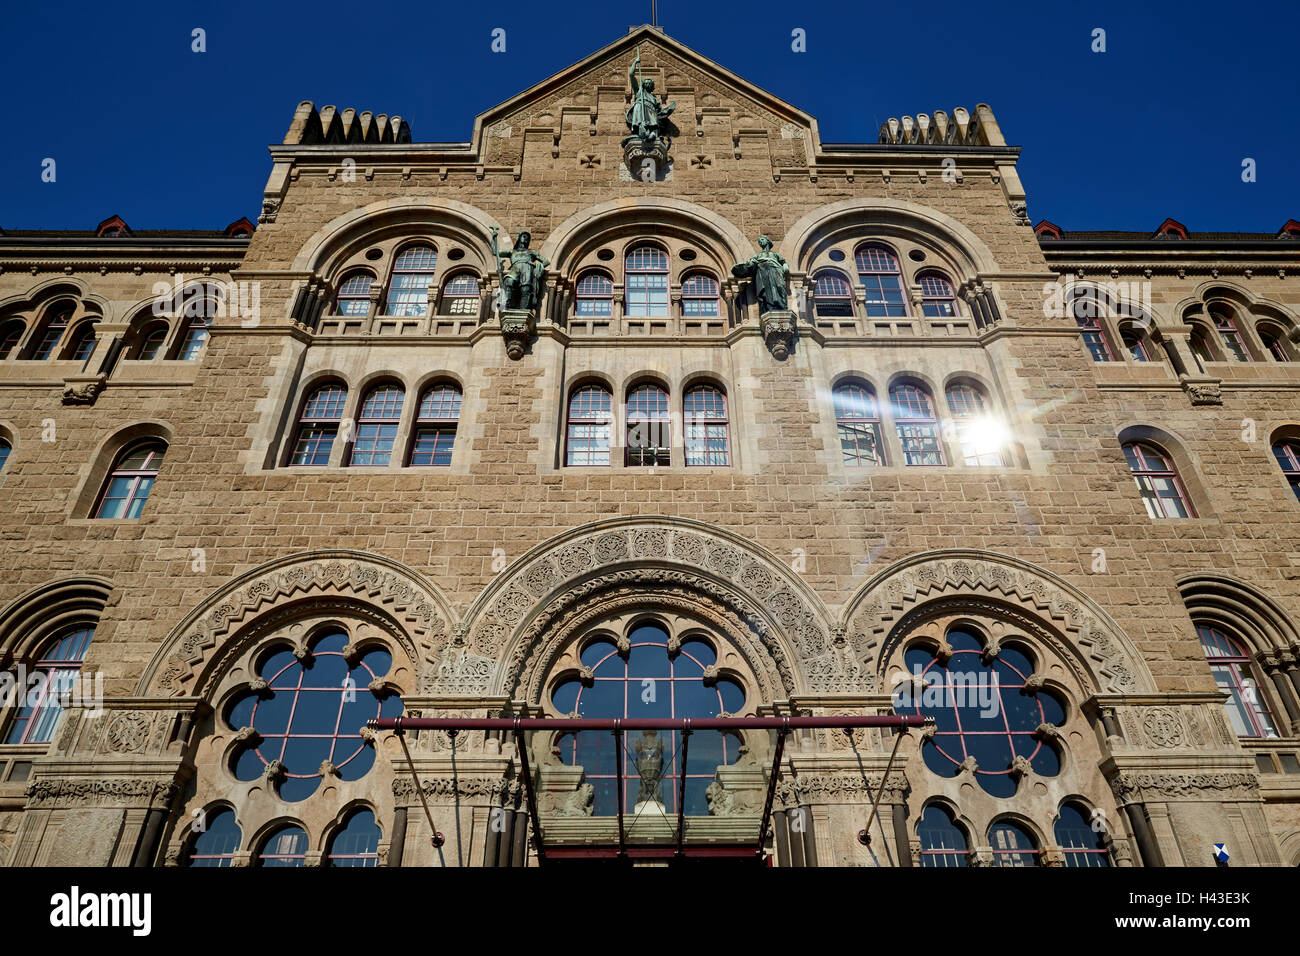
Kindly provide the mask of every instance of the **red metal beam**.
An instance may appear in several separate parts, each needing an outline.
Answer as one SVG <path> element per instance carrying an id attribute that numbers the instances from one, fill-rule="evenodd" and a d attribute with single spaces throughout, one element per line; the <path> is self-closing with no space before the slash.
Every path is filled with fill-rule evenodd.
<path id="1" fill-rule="evenodd" d="M 701 730 L 891 727 L 920 727 L 931 720 L 919 715 L 862 715 L 858 716 L 715 718 L 458 718 L 377 718 L 368 720 L 366 726 L 374 730 L 429 729 L 450 731 L 455 730 L 564 730 L 570 732 L 594 730 Z"/>
<path id="2" fill-rule="evenodd" d="M 782 727 L 778 734 L 773 764 L 769 777 L 768 786 L 762 818 L 759 830 L 756 854 L 760 859 L 764 854 L 764 846 L 770 821 L 773 802 L 779 777 L 785 742 L 789 727 Z"/>

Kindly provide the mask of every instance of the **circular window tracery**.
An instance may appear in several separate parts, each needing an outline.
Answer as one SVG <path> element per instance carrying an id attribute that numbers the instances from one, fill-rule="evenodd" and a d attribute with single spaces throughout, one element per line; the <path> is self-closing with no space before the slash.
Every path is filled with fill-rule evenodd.
<path id="1" fill-rule="evenodd" d="M 345 781 L 358 780 L 371 770 L 376 754 L 360 733 L 370 718 L 400 716 L 404 707 L 398 696 L 377 696 L 369 687 L 390 672 L 392 655 L 378 646 L 364 651 L 352 665 L 344 655 L 350 638 L 341 630 L 329 630 L 314 643 L 310 653 L 300 661 L 289 647 L 277 648 L 263 660 L 257 672 L 266 688 L 241 694 L 226 711 L 226 723 L 235 731 L 249 726 L 257 733 L 252 743 L 238 753 L 233 768 L 237 780 L 254 781 L 276 761 L 283 767 L 278 792 L 280 798 L 291 803 L 305 799 L 317 790 L 324 773 L 334 772 Z"/>
<path id="2" fill-rule="evenodd" d="M 970 630 L 955 627 L 946 633 L 951 656 L 944 661 L 934 650 L 914 645 L 903 656 L 908 679 L 900 683 L 894 694 L 895 711 L 935 718 L 936 730 L 921 748 L 926 767 L 943 778 L 955 777 L 972 757 L 975 763 L 975 777 L 984 791 L 995 797 L 1009 797 L 1016 793 L 1019 757 L 1039 776 L 1054 777 L 1061 771 L 1061 757 L 1037 731 L 1042 724 L 1060 726 L 1065 720 L 1065 706 L 1052 692 L 1025 686 L 1035 669 L 1028 655 L 1015 647 L 1003 646 L 993 658 L 985 659 L 982 641 Z"/>

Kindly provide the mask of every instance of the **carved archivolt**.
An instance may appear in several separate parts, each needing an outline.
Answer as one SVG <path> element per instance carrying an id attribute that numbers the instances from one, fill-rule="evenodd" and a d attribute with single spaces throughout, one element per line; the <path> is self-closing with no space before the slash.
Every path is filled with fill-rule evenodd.
<path id="1" fill-rule="evenodd" d="M 844 616 L 848 641 L 857 660 L 873 672 L 882 666 L 913 623 L 942 609 L 955 614 L 987 615 L 1010 621 L 1050 648 L 1071 671 L 1081 687 L 1093 691 L 1124 693 L 1155 692 L 1155 684 L 1142 658 L 1124 632 L 1095 603 L 1051 573 L 1011 557 L 971 551 L 939 551 L 915 556 L 891 567 L 868 582 L 847 605 Z"/>
<path id="2" fill-rule="evenodd" d="M 302 601 L 312 599 L 313 612 L 331 606 L 370 621 L 392 636 L 418 668 L 431 660 L 435 648 L 443 643 L 453 617 L 451 608 L 434 587 L 412 571 L 387 559 L 358 552 L 338 551 L 293 556 L 266 564 L 220 589 L 196 608 L 164 641 L 141 678 L 136 692 L 142 696 L 202 696 L 216 671 L 215 664 L 239 653 L 241 641 L 231 641 L 237 635 L 260 635 L 292 621 L 302 610 Z"/>
<path id="3" fill-rule="evenodd" d="M 648 517 L 600 522 L 575 530 L 525 556 L 484 592 L 466 617 L 467 624 L 447 648 L 437 672 L 452 671 L 424 690 L 431 693 L 505 693 L 516 689 L 524 675 L 537 673 L 536 656 L 555 627 L 573 608 L 609 589 L 690 591 L 730 613 L 752 634 L 751 647 L 760 647 L 771 663 L 755 671 L 775 670 L 788 692 L 805 689 L 804 664 L 828 655 L 830 644 L 823 607 L 810 589 L 782 563 L 745 540 L 697 521 Z M 500 661 L 491 686 L 472 685 L 456 671 Z"/>

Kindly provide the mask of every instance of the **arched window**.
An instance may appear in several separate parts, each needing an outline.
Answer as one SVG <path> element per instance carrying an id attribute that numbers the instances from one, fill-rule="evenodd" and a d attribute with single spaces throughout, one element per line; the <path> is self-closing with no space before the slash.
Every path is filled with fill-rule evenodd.
<path id="1" fill-rule="evenodd" d="M 1197 624 L 1197 633 L 1212 674 L 1220 692 L 1229 696 L 1224 705 L 1229 722 L 1237 736 L 1245 738 L 1278 737 L 1275 723 L 1255 675 L 1253 662 L 1243 644 L 1216 627 L 1205 624 Z"/>
<path id="2" fill-rule="evenodd" d="M 1083 808 L 1073 803 L 1066 803 L 1061 806 L 1058 818 L 1054 826 L 1055 843 L 1064 850 L 1066 866 L 1077 867 L 1106 868 L 1110 866 L 1109 852 L 1104 841 L 1104 828 L 1095 829 Z"/>
<path id="3" fill-rule="evenodd" d="M 682 292 L 683 315 L 690 317 L 698 316 L 715 317 L 719 315 L 719 288 L 717 280 L 709 274 L 697 272 L 689 275 L 683 281 Z"/>
<path id="4" fill-rule="evenodd" d="M 1149 338 L 1142 328 L 1133 323 L 1127 323 L 1121 326 L 1120 335 L 1124 347 L 1135 362 L 1148 362 L 1156 360 Z"/>
<path id="5" fill-rule="evenodd" d="M 450 466 L 461 407 L 462 396 L 458 387 L 450 383 L 441 383 L 429 387 L 422 397 L 417 415 L 410 459 L 411 466 Z"/>
<path id="6" fill-rule="evenodd" d="M 921 747 L 924 765 L 944 779 L 955 777 L 968 759 L 975 758 L 975 780 L 991 797 L 1008 798 L 1017 790 L 1016 760 L 1023 758 L 1037 775 L 1054 778 L 1061 769 L 1061 757 L 1037 730 L 1042 724 L 1062 725 L 1066 709 L 1053 693 L 1025 683 L 1036 671 L 1026 651 L 1003 645 L 990 660 L 980 639 L 972 631 L 953 627 L 945 637 L 953 654 L 944 662 L 935 651 L 919 645 L 908 648 L 904 656 L 904 669 L 918 681 L 904 681 L 894 693 L 894 709 L 936 719 L 936 733 Z M 993 706 L 978 693 L 976 688 L 997 688 Z"/>
<path id="7" fill-rule="evenodd" d="M 1075 320 L 1079 330 L 1081 339 L 1094 362 L 1110 362 L 1115 360 L 1100 322 L 1102 307 L 1096 290 L 1091 288 L 1075 289 L 1075 294 L 1070 303 L 1070 311 Z"/>
<path id="8" fill-rule="evenodd" d="M 181 860 L 182 866 L 211 868 L 232 866 L 234 857 L 242 841 L 242 833 L 233 811 L 228 808 L 222 808 L 204 815 L 202 830 L 188 847 Z"/>
<path id="9" fill-rule="evenodd" d="M 1123 445 L 1124 453 L 1147 510 L 1150 518 L 1187 518 L 1195 515 L 1173 463 L 1165 454 L 1154 446 L 1146 443 L 1131 442 Z"/>
<path id="10" fill-rule="evenodd" d="M 1271 324 L 1266 325 L 1262 324 L 1256 327 L 1261 340 L 1270 358 L 1275 361 L 1285 363 L 1293 361 L 1288 345 L 1285 331 Z"/>
<path id="11" fill-rule="evenodd" d="M 577 282 L 575 296 L 575 312 L 578 317 L 605 317 L 612 316 L 613 308 L 613 283 L 609 276 L 602 272 L 593 270 L 583 273 Z"/>
<path id="12" fill-rule="evenodd" d="M 916 830 L 921 844 L 919 866 L 924 867 L 966 867 L 968 863 L 968 846 L 966 835 L 946 808 L 936 804 L 929 804 L 923 811 Z"/>
<path id="13" fill-rule="evenodd" d="M 81 324 L 74 333 L 66 353 L 69 360 L 83 361 L 89 357 L 95 348 L 96 338 L 94 323 L 89 321 Z"/>
<path id="14" fill-rule="evenodd" d="M 1209 314 L 1219 335 L 1226 353 L 1231 359 L 1241 362 L 1249 362 L 1251 358 L 1240 333 L 1232 316 L 1226 308 L 1210 308 Z"/>
<path id="15" fill-rule="evenodd" d="M 366 271 L 353 271 L 346 276 L 340 285 L 336 297 L 335 314 L 350 316 L 364 316 L 368 314 L 370 305 L 370 292 L 374 282 L 374 277 Z"/>
<path id="16" fill-rule="evenodd" d="M 939 438 L 937 421 L 929 392 L 918 384 L 900 383 L 890 387 L 891 410 L 895 421 L 897 433 L 903 449 L 904 463 L 909 466 L 940 466 L 945 464 L 943 451 Z"/>
<path id="17" fill-rule="evenodd" d="M 334 867 L 378 867 L 378 846 L 381 834 L 372 811 L 363 808 L 351 814 L 345 826 L 333 836 L 327 858 L 327 865 Z"/>
<path id="18" fill-rule="evenodd" d="M 389 651 L 375 646 L 354 657 L 349 652 L 349 636 L 341 630 L 329 630 L 315 641 L 306 657 L 300 659 L 292 648 L 280 646 L 265 657 L 256 673 L 266 685 L 266 690 L 248 690 L 227 708 L 225 722 L 233 732 L 250 726 L 256 733 L 235 759 L 233 769 L 236 779 L 250 782 L 270 772 L 278 782 L 277 794 L 282 801 L 295 802 L 311 796 L 326 777 L 336 776 L 345 781 L 357 781 L 367 774 L 374 763 L 375 752 L 360 733 L 369 719 L 400 716 L 404 707 L 398 696 L 379 696 L 369 688 L 389 673 L 393 662 Z"/>
<path id="19" fill-rule="evenodd" d="M 444 284 L 441 302 L 441 313 L 445 315 L 464 315 L 473 316 L 478 314 L 480 305 L 479 279 L 474 274 L 462 273 L 452 277 Z"/>
<path id="20" fill-rule="evenodd" d="M 18 705 L 4 738 L 5 744 L 27 744 L 46 743 L 52 740 L 67 701 L 74 696 L 83 700 L 85 695 L 74 694 L 74 688 L 80 678 L 81 666 L 92 640 L 94 631 L 92 626 L 81 624 L 67 629 L 46 644 L 35 662 L 30 665 L 27 684 L 15 687 L 14 691 L 18 694 Z M 37 674 L 43 677 L 38 683 L 33 680 Z"/>
<path id="21" fill-rule="evenodd" d="M 2 472 L 12 451 L 12 447 L 11 442 L 6 438 L 0 435 L 0 472 Z"/>
<path id="22" fill-rule="evenodd" d="M 848 466 L 868 466 L 884 464 L 883 444 L 880 431 L 879 412 L 875 394 L 868 386 L 855 382 L 848 382 L 836 386 L 833 391 L 833 400 L 843 463 Z"/>
<path id="23" fill-rule="evenodd" d="M 994 867 L 1034 867 L 1039 866 L 1040 851 L 1034 838 L 1024 827 L 1009 821 L 1001 821 L 992 825 L 989 831 L 989 843 L 993 853 Z"/>
<path id="24" fill-rule="evenodd" d="M 573 389 L 569 400 L 566 439 L 566 464 L 571 466 L 586 465 L 610 465 L 612 401 L 610 392 L 601 386 L 590 384 Z"/>
<path id="25" fill-rule="evenodd" d="M 1001 467 L 1005 464 L 1002 450 L 1005 440 L 1004 429 L 988 413 L 983 395 L 979 389 L 969 383 L 953 383 L 946 388 L 946 396 L 965 464 L 974 467 Z"/>
<path id="26" fill-rule="evenodd" d="M 109 476 L 93 517 L 112 519 L 122 518 L 133 519 L 139 516 L 154 484 L 167 447 L 165 443 L 157 440 L 150 440 L 130 447 L 121 454 Z"/>
<path id="27" fill-rule="evenodd" d="M 47 320 L 42 330 L 40 339 L 33 350 L 31 357 L 35 360 L 44 360 L 50 358 L 54 353 L 66 330 L 74 309 L 70 306 L 58 307 Z"/>
<path id="28" fill-rule="evenodd" d="M 907 307 L 902 284 L 902 277 L 897 258 L 891 249 L 879 243 L 868 243 L 858 247 L 855 253 L 855 261 L 860 281 L 866 291 L 865 308 L 867 316 L 901 317 L 907 315 Z"/>
<path id="29" fill-rule="evenodd" d="M 164 323 L 158 323 L 146 329 L 140 341 L 135 358 L 141 360 L 152 360 L 157 357 L 165 344 L 169 330 L 168 326 Z"/>
<path id="30" fill-rule="evenodd" d="M 337 434 L 347 396 L 347 388 L 340 383 L 333 382 L 319 385 L 304 402 L 289 465 L 328 465 L 333 442 Z"/>
<path id="31" fill-rule="evenodd" d="M 668 277 L 669 271 L 669 261 L 667 253 L 657 246 L 643 245 L 634 249 L 627 255 L 625 263 L 626 315 L 632 317 L 665 317 L 669 315 Z"/>
<path id="32" fill-rule="evenodd" d="M 384 384 L 372 388 L 366 395 L 358 415 L 356 437 L 350 460 L 351 466 L 385 466 L 389 464 L 400 421 L 404 398 L 404 389 L 398 384 Z"/>
<path id="33" fill-rule="evenodd" d="M 1272 449 L 1276 459 L 1297 499 L 1300 500 L 1300 443 L 1293 440 L 1284 439 L 1273 443 Z"/>
<path id="34" fill-rule="evenodd" d="M 927 271 L 917 277 L 921 289 L 923 314 L 932 317 L 953 317 L 956 313 L 955 296 L 951 283 L 943 274 L 936 271 Z"/>
<path id="35" fill-rule="evenodd" d="M 209 336 L 210 317 L 203 315 L 197 315 L 189 318 L 186 326 L 184 338 L 178 356 L 182 360 L 192 360 L 197 358 Z"/>
<path id="36" fill-rule="evenodd" d="M 308 838 L 304 829 L 297 825 L 286 825 L 275 830 L 266 838 L 257 856 L 257 865 L 264 867 L 305 867 L 305 858 L 308 847 Z"/>
<path id="37" fill-rule="evenodd" d="M 428 245 L 415 245 L 406 248 L 398 255 L 394 263 L 385 310 L 387 316 L 424 316 L 427 310 L 428 289 L 436 268 L 437 254 L 435 249 Z"/>
<path id="38" fill-rule="evenodd" d="M 824 317 L 853 317 L 853 308 L 851 287 L 847 278 L 837 270 L 824 270 L 817 273 L 814 279 L 814 300 L 816 315 Z"/>
<path id="39" fill-rule="evenodd" d="M 685 436 L 685 465 L 690 466 L 729 466 L 728 414 L 725 393 L 714 385 L 704 384 L 691 387 L 684 396 L 683 409 Z"/>
<path id="40" fill-rule="evenodd" d="M 209 336 L 209 329 L 213 318 L 219 315 L 222 307 L 216 291 L 209 287 L 193 287 L 184 294 L 184 303 L 181 311 L 185 321 L 184 335 L 177 356 L 179 360 L 192 360 L 197 358 Z"/>
<path id="41" fill-rule="evenodd" d="M 669 397 L 667 392 L 657 384 L 645 383 L 630 390 L 627 397 L 626 419 L 627 435 L 625 459 L 627 465 L 670 465 L 670 447 Z"/>
<path id="42" fill-rule="evenodd" d="M 0 360 L 5 360 L 12 356 L 20 341 L 25 328 L 22 322 L 14 321 L 0 327 Z"/>
<path id="43" fill-rule="evenodd" d="M 609 640 L 595 640 L 581 652 L 581 662 L 593 673 L 591 681 L 568 681 L 555 688 L 551 701 L 560 714 L 610 718 L 704 718 L 743 711 L 745 696 L 740 686 L 724 678 L 706 683 L 705 669 L 717 666 L 716 650 L 700 638 L 686 638 L 675 653 L 670 653 L 667 632 L 657 624 L 647 623 L 632 628 L 624 654 Z M 627 731 L 621 773 L 616 775 L 608 734 L 584 733 L 567 736 L 558 741 L 562 763 L 582 766 L 595 791 L 593 811 L 598 817 L 615 814 L 622 790 L 624 812 L 634 812 L 641 787 L 634 754 L 640 731 Z M 715 778 L 717 765 L 734 763 L 739 755 L 735 737 L 715 731 L 697 730 L 692 733 L 686 770 L 685 813 L 700 817 L 708 814 L 706 791 Z M 682 769 L 679 763 L 681 736 L 677 731 L 660 731 L 665 761 L 658 794 L 666 812 L 676 814 Z M 644 693 L 643 688 L 653 685 L 653 694 Z"/>
<path id="44" fill-rule="evenodd" d="M 1193 354 L 1199 361 L 1204 369 L 1205 364 L 1216 360 L 1210 347 L 1207 334 L 1200 326 L 1195 325 L 1189 339 L 1189 347 Z"/>

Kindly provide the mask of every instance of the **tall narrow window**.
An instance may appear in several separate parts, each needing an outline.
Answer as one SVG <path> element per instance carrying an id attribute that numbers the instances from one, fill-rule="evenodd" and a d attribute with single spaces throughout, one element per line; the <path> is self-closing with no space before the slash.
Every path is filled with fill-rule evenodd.
<path id="1" fill-rule="evenodd" d="M 898 260 L 892 250 L 882 244 L 870 243 L 858 247 L 855 253 L 855 259 L 860 281 L 866 291 L 865 300 L 866 315 L 876 317 L 899 317 L 908 315 Z"/>
<path id="2" fill-rule="evenodd" d="M 96 337 L 93 322 L 85 322 L 80 325 L 74 334 L 66 354 L 70 360 L 83 361 L 89 358 L 95 347 Z"/>
<path id="3" fill-rule="evenodd" d="M 334 835 L 327 858 L 328 865 L 334 867 L 378 867 L 378 846 L 381 833 L 371 810 L 358 810 L 351 815 L 343 829 Z"/>
<path id="4" fill-rule="evenodd" d="M 387 384 L 373 388 L 367 393 L 358 415 L 356 436 L 350 462 L 354 466 L 385 466 L 389 464 L 400 421 L 405 392 L 399 385 Z"/>
<path id="5" fill-rule="evenodd" d="M 437 254 L 433 247 L 425 245 L 415 245 L 407 248 L 400 253 L 394 263 L 385 310 L 387 316 L 424 316 L 427 310 L 428 289 L 436 268 Z"/>
<path id="6" fill-rule="evenodd" d="M 1121 339 L 1125 349 L 1135 362 L 1148 362 L 1154 360 L 1150 344 L 1147 336 L 1139 327 L 1129 324 L 1121 328 Z"/>
<path id="7" fill-rule="evenodd" d="M 955 297 L 952 285 L 943 273 L 928 271 L 917 277 L 921 289 L 923 314 L 932 317 L 951 317 L 956 314 Z"/>
<path id="8" fill-rule="evenodd" d="M 1076 297 L 1071 300 L 1070 311 L 1076 321 L 1082 341 L 1094 362 L 1110 362 L 1115 360 L 1099 319 L 1101 307 L 1095 290 L 1080 290 Z"/>
<path id="9" fill-rule="evenodd" d="M 993 853 L 994 865 L 998 867 L 1035 867 L 1039 865 L 1040 852 L 1035 841 L 1030 833 L 1020 825 L 1007 821 L 1003 821 L 993 825 L 989 831 L 989 843 Z"/>
<path id="10" fill-rule="evenodd" d="M 1208 343 L 1208 339 L 1204 330 L 1197 324 L 1189 338 L 1189 347 L 1193 354 L 1201 364 L 1202 370 L 1206 364 L 1215 360 Z"/>
<path id="11" fill-rule="evenodd" d="M 2 472 L 12 451 L 12 446 L 8 439 L 0 437 L 0 472 Z"/>
<path id="12" fill-rule="evenodd" d="M 612 402 L 610 393 L 601 386 L 593 384 L 579 387 L 572 392 L 569 402 L 566 441 L 566 464 L 571 466 L 590 465 L 606 466 L 610 464 Z"/>
<path id="13" fill-rule="evenodd" d="M 328 464 L 333 443 L 337 434 L 347 396 L 347 388 L 339 383 L 329 383 L 317 387 L 305 401 L 300 418 L 293 451 L 288 464 L 322 466 Z"/>
<path id="14" fill-rule="evenodd" d="M 625 271 L 626 297 L 626 315 L 634 317 L 665 317 L 669 315 L 668 281 L 669 263 L 667 252 L 657 247 L 647 245 L 637 247 L 627 255 Z"/>
<path id="15" fill-rule="evenodd" d="M 209 336 L 210 315 L 196 315 L 188 318 L 186 326 L 184 339 L 177 357 L 182 360 L 192 360 L 197 358 Z"/>
<path id="16" fill-rule="evenodd" d="M 258 865 L 265 867 L 304 867 L 306 854 L 308 847 L 308 838 L 304 829 L 296 824 L 278 828 L 266 839 L 257 857 Z"/>
<path id="17" fill-rule="evenodd" d="M 242 840 L 242 833 L 233 810 L 222 808 L 204 815 L 203 828 L 183 856 L 181 864 L 188 867 L 204 867 L 208 868 L 231 867 Z"/>
<path id="18" fill-rule="evenodd" d="M 717 280 L 710 275 L 703 273 L 692 273 L 683 281 L 682 290 L 683 316 L 696 316 L 715 317 L 719 315 L 719 288 Z"/>
<path id="19" fill-rule="evenodd" d="M 1002 467 L 1005 463 L 1003 453 L 1005 436 L 1000 424 L 988 414 L 983 394 L 972 385 L 965 383 L 955 383 L 946 388 L 946 396 L 965 464 L 974 467 Z"/>
<path id="20" fill-rule="evenodd" d="M 844 464 L 852 467 L 884 464 L 883 443 L 881 438 L 879 412 L 875 394 L 867 387 L 854 381 L 836 386 L 833 395 L 838 435 Z"/>
<path id="21" fill-rule="evenodd" d="M 462 398 L 459 388 L 449 383 L 435 384 L 425 391 L 419 406 L 410 460 L 411 466 L 450 466 L 451 462 Z"/>
<path id="22" fill-rule="evenodd" d="M 1212 674 L 1220 692 L 1229 696 L 1224 705 L 1227 717 L 1234 731 L 1240 737 L 1249 738 L 1278 737 L 1274 721 L 1254 674 L 1253 662 L 1242 644 L 1218 628 L 1204 624 L 1197 624 L 1197 633 Z"/>
<path id="23" fill-rule="evenodd" d="M 1153 518 L 1187 518 L 1195 515 L 1173 463 L 1164 453 L 1152 445 L 1144 443 L 1127 443 L 1122 448 L 1149 515 Z"/>
<path id="24" fill-rule="evenodd" d="M 1241 362 L 1250 362 L 1250 356 L 1240 333 L 1231 315 L 1225 309 L 1210 309 L 1210 314 L 1223 345 L 1226 354 L 1236 361 Z"/>
<path id="25" fill-rule="evenodd" d="M 1258 328 L 1261 340 L 1270 358 L 1275 361 L 1285 363 L 1292 361 L 1291 356 L 1287 349 L 1285 332 L 1273 326 L 1262 326 Z"/>
<path id="26" fill-rule="evenodd" d="M 658 385 L 647 383 L 636 387 L 628 393 L 626 420 L 627 436 L 625 458 L 627 465 L 669 465 L 670 459 L 669 394 Z"/>
<path id="27" fill-rule="evenodd" d="M 11 322 L 0 328 L 0 360 L 8 359 L 12 356 L 20 341 L 24 330 L 24 325 L 20 322 Z"/>
<path id="28" fill-rule="evenodd" d="M 842 273 L 834 270 L 824 270 L 816 274 L 814 281 L 814 299 L 816 315 L 824 317 L 853 317 L 853 307 L 850 283 Z"/>
<path id="29" fill-rule="evenodd" d="M 41 333 L 40 339 L 32 353 L 32 358 L 36 360 L 44 360 L 50 358 L 64 334 L 74 310 L 70 307 L 58 309 L 47 321 Z"/>
<path id="30" fill-rule="evenodd" d="M 167 324 L 159 323 L 147 329 L 142 337 L 135 357 L 140 360 L 153 360 L 159 355 L 166 341 L 169 330 Z"/>
<path id="31" fill-rule="evenodd" d="M 347 275 L 339 287 L 336 298 L 335 313 L 339 315 L 352 316 L 364 316 L 369 313 L 370 293 L 374 280 L 373 275 L 363 271 L 355 271 Z"/>
<path id="32" fill-rule="evenodd" d="M 904 463 L 909 466 L 940 466 L 945 464 L 943 452 L 939 437 L 938 426 L 929 392 L 917 385 L 905 383 L 890 387 L 891 408 L 898 436 L 903 448 Z"/>
<path id="33" fill-rule="evenodd" d="M 445 283 L 440 308 L 443 315 L 475 316 L 479 311 L 480 301 L 479 279 L 471 274 L 462 273 L 451 278 Z"/>
<path id="34" fill-rule="evenodd" d="M 578 317 L 607 317 L 612 315 L 613 307 L 613 283 L 608 275 L 597 271 L 588 271 L 580 276 L 575 290 L 575 312 Z"/>
<path id="35" fill-rule="evenodd" d="M 7 730 L 4 740 L 5 744 L 23 744 L 46 743 L 52 739 L 63 712 L 63 705 L 71 696 L 80 674 L 81 666 L 93 638 L 94 627 L 80 624 L 65 631 L 44 646 L 39 658 L 31 665 L 32 677 L 38 672 L 43 678 L 35 688 L 31 679 L 22 689 L 25 695 Z"/>
<path id="36" fill-rule="evenodd" d="M 968 863 L 968 846 L 965 834 L 955 821 L 951 813 L 939 805 L 931 804 L 924 809 L 916 831 L 921 844 L 919 865 L 923 867 L 966 867 Z"/>
<path id="37" fill-rule="evenodd" d="M 728 414 L 725 394 L 718 388 L 712 385 L 698 385 L 688 390 L 684 396 L 683 411 L 685 434 L 685 465 L 690 466 L 729 466 Z"/>
<path id="38" fill-rule="evenodd" d="M 94 516 L 111 519 L 124 518 L 133 519 L 139 516 L 154 484 L 166 450 L 166 445 L 160 441 L 148 441 L 131 447 L 122 454 L 109 476 Z"/>
<path id="39" fill-rule="evenodd" d="M 1297 499 L 1300 500 L 1300 443 L 1292 440 L 1282 440 L 1274 443 L 1272 449 L 1276 459 Z"/>
<path id="40" fill-rule="evenodd" d="M 1103 839 L 1104 831 L 1099 833 L 1086 813 L 1077 804 L 1067 803 L 1061 806 L 1059 815 L 1054 827 L 1054 834 L 1057 845 L 1064 850 L 1066 866 L 1073 867 L 1106 868 L 1110 866 L 1108 850 Z"/>

